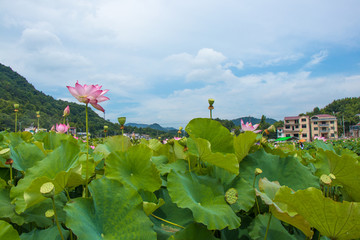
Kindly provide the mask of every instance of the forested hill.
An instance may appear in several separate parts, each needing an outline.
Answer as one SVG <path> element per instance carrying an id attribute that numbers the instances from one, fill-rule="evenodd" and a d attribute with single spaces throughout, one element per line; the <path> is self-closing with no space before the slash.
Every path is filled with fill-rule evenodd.
<path id="1" fill-rule="evenodd" d="M 70 106 L 70 112 L 69 121 L 70 125 L 78 128 L 78 131 L 85 131 L 85 105 L 59 100 L 55 100 L 54 98 L 39 91 L 23 77 L 10 68 L 0 64 L 0 119 L 0 131 L 7 129 L 14 131 L 14 104 L 18 102 L 19 106 L 18 118 L 22 128 L 32 125 L 37 126 L 37 122 L 36 111 L 40 111 L 40 128 L 50 129 L 52 125 L 63 122 L 62 117 L 64 108 L 68 105 Z M 89 128 L 90 132 L 102 131 L 104 125 L 108 125 L 110 130 L 119 129 L 119 126 L 116 127 L 113 123 L 106 121 L 98 115 L 91 109 L 89 109 Z"/>
<path id="2" fill-rule="evenodd" d="M 313 116 L 313 115 L 322 114 L 329 114 L 334 115 L 338 118 L 339 122 L 344 118 L 344 124 L 345 126 L 358 124 L 359 120 L 359 116 L 356 115 L 360 113 L 360 97 L 350 97 L 352 98 L 347 98 L 335 100 L 321 109 L 317 107 L 314 108 L 312 112 L 307 112 L 306 115 Z"/>

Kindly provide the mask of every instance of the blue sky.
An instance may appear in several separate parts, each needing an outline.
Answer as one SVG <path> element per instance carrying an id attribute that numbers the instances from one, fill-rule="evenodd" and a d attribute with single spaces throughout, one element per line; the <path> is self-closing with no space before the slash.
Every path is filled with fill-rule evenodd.
<path id="1" fill-rule="evenodd" d="M 207 98 L 215 98 L 213 116 L 225 119 L 233 119 L 245 116 L 260 117 L 264 115 L 278 120 L 311 110 L 317 106 L 321 108 L 336 99 L 360 96 L 360 1 L 354 0 L 285 1 L 217 0 L 178 1 L 158 0 L 106 0 L 102 1 L 88 0 L 69 1 L 15 0 L 0 2 L 0 62 L 21 74 L 39 90 L 58 99 L 76 101 L 67 90 L 66 85 L 74 86 L 77 80 L 82 84 L 98 84 L 109 90 L 107 94 L 110 100 L 102 104 L 106 111 L 106 118 L 115 121 L 120 116 L 127 116 L 127 122 L 152 123 L 175 127 L 184 126 L 194 117 L 209 117 Z"/>

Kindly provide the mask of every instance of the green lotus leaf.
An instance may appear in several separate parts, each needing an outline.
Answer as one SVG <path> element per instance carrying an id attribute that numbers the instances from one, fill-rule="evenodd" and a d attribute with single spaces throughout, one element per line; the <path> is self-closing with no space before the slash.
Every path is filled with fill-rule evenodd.
<path id="1" fill-rule="evenodd" d="M 16 213 L 15 210 L 15 205 L 11 204 L 10 194 L 10 190 L 6 188 L 2 188 L 0 191 L 0 218 L 3 219 L 10 219 L 10 221 L 19 225 L 22 225 L 24 222 L 24 218 Z"/>
<path id="2" fill-rule="evenodd" d="M 100 179 L 92 181 L 89 185 L 89 189 L 93 199 L 78 198 L 69 203 L 64 207 L 67 214 L 66 222 L 66 226 L 71 229 L 76 236 L 80 239 L 94 240 L 101 239 L 137 239 L 141 240 L 156 239 L 156 234 L 152 229 L 152 223 L 145 214 L 142 208 L 142 199 L 135 189 L 128 186 L 122 185 L 119 181 L 109 179 L 105 177 Z"/>
<path id="3" fill-rule="evenodd" d="M 257 134 L 253 132 L 249 131 L 245 131 L 245 132 L 240 134 L 236 137 L 234 139 L 234 145 L 235 153 L 237 157 L 239 162 L 241 162 L 244 158 L 249 153 L 250 149 L 255 143 L 257 140 Z"/>
<path id="4" fill-rule="evenodd" d="M 205 139 L 209 141 L 211 145 L 211 150 L 214 152 L 230 153 L 234 153 L 233 138 L 234 138 L 230 133 L 228 129 L 221 125 L 221 123 L 217 121 L 204 118 L 195 118 L 189 122 L 185 129 L 188 134 L 192 137 L 197 138 L 201 138 Z"/>
<path id="5" fill-rule="evenodd" d="M 360 165 L 358 160 L 351 155 L 345 154 L 340 156 L 330 151 L 326 151 L 324 154 L 326 155 L 329 162 L 330 172 L 337 178 L 333 180 L 333 185 L 339 185 L 343 186 L 343 190 L 356 202 L 360 202 Z"/>
<path id="6" fill-rule="evenodd" d="M 249 236 L 250 234 L 251 239 L 256 240 L 263 240 L 265 236 L 268 223 L 269 219 L 271 215 L 267 213 L 263 215 L 257 215 L 250 227 Z M 273 217 L 272 216 L 270 223 L 268 231 L 267 240 L 296 240 L 296 238 L 288 233 L 279 220 Z"/>
<path id="7" fill-rule="evenodd" d="M 335 151 L 331 143 L 330 144 L 321 140 L 314 140 L 313 142 L 315 146 L 315 148 L 319 149 L 317 150 L 321 149 L 327 151 L 327 150 L 330 151 Z"/>
<path id="8" fill-rule="evenodd" d="M 177 232 L 168 239 L 171 240 L 215 240 L 218 238 L 215 238 L 212 232 L 207 229 L 204 225 L 197 223 L 192 223 L 184 229 L 180 231 Z"/>
<path id="9" fill-rule="evenodd" d="M 261 168 L 264 172 L 259 176 L 265 177 L 271 181 L 278 181 L 282 185 L 286 185 L 295 190 L 302 189 L 313 186 L 315 187 L 319 187 L 319 182 L 318 178 L 311 174 L 310 169 L 302 165 L 295 157 L 289 156 L 285 158 L 280 158 L 279 156 L 273 155 L 267 153 L 262 149 L 252 154 L 247 155 L 241 163 L 240 166 L 240 172 L 239 176 L 242 177 L 249 182 L 253 182 L 254 178 L 254 172 L 256 168 Z M 256 181 L 256 188 L 258 184 Z"/>
<path id="10" fill-rule="evenodd" d="M 45 158 L 45 154 L 36 145 L 29 143 L 23 142 L 16 146 L 15 148 L 11 147 L 11 158 L 14 160 L 13 167 L 14 168 L 21 171 L 25 171 L 29 168 L 33 166 L 39 161 Z"/>
<path id="11" fill-rule="evenodd" d="M 122 152 L 118 151 L 112 153 L 107 157 L 106 162 L 105 175 L 110 179 L 116 179 L 127 183 L 133 187 L 138 190 L 141 189 L 146 190 L 152 192 L 160 188 L 161 184 L 160 174 L 155 165 L 151 161 L 152 154 L 152 150 L 148 147 L 142 144 L 130 147 L 126 152 Z"/>
<path id="12" fill-rule="evenodd" d="M 198 156 L 200 160 L 200 161 L 207 162 L 221 168 L 223 168 L 228 171 L 232 173 L 237 174 L 239 173 L 239 164 L 235 154 L 231 153 L 223 154 L 225 153 L 217 152 L 212 152 L 211 147 L 212 147 L 209 141 L 205 139 L 197 138 L 191 138 L 195 143 L 197 149 L 196 150 L 198 152 Z M 189 146 L 189 151 L 192 152 L 195 150 L 190 149 L 193 146 Z M 187 140 L 190 142 L 190 138 Z"/>
<path id="13" fill-rule="evenodd" d="M 19 240 L 20 240 L 20 238 L 18 232 L 14 229 L 12 225 L 5 221 L 1 220 L 0 221 L 0 239 Z"/>
<path id="14" fill-rule="evenodd" d="M 70 141 L 62 141 L 60 146 L 50 153 L 43 160 L 36 163 L 33 167 L 29 168 L 24 178 L 19 181 L 17 186 L 12 188 L 10 193 L 11 199 L 15 200 L 16 208 L 16 212 L 19 213 L 23 212 L 26 208 L 39 202 L 44 200 L 45 198 L 35 193 L 41 187 L 37 185 L 43 182 L 43 178 L 34 182 L 37 178 L 45 177 L 57 186 L 56 192 L 62 191 L 65 186 L 68 186 L 69 181 L 69 177 L 73 175 L 72 171 L 76 172 L 79 171 L 78 163 L 79 153 L 79 146 L 76 142 Z"/>
<path id="15" fill-rule="evenodd" d="M 143 204 L 143 208 L 146 215 L 149 216 L 151 214 L 165 203 L 163 199 L 160 198 L 157 203 L 152 202 L 148 202 L 144 201 Z"/>
<path id="16" fill-rule="evenodd" d="M 48 150 L 53 150 L 61 146 L 63 141 L 68 141 L 77 142 L 71 135 L 63 134 L 59 134 L 55 132 L 50 132 L 48 133 L 40 133 L 35 135 L 35 139 L 36 139 L 39 141 L 43 142 L 44 149 L 50 151 Z"/>
<path id="17" fill-rule="evenodd" d="M 53 226 L 51 227 L 43 230 L 39 229 L 34 229 L 33 231 L 26 233 L 21 234 L 20 238 L 22 239 L 20 240 L 37 240 L 41 239 L 52 240 L 60 240 L 61 238 L 57 226 Z M 69 231 L 64 229 L 61 226 L 61 229 L 64 239 L 67 239 L 69 235 Z"/>
<path id="18" fill-rule="evenodd" d="M 52 218 L 48 218 L 45 216 L 45 212 L 50 209 L 53 209 L 52 200 L 50 199 L 45 199 L 44 201 L 29 208 L 23 213 L 20 215 L 24 217 L 26 223 L 34 223 L 39 227 L 44 228 L 54 225 L 53 220 Z M 55 199 L 55 205 L 58 217 L 59 222 L 65 222 L 65 217 L 66 215 L 63 209 L 67 201 L 67 199 L 64 193 L 63 192 L 61 193 L 56 195 L 54 199 Z"/>
<path id="19" fill-rule="evenodd" d="M 161 175 L 163 175 L 167 174 L 171 172 L 171 170 L 184 172 L 188 169 L 187 168 L 188 163 L 184 160 L 180 159 L 172 163 L 168 163 L 168 158 L 162 155 L 160 156 L 153 156 L 151 160 L 155 164 Z"/>
<path id="20" fill-rule="evenodd" d="M 130 138 L 127 137 L 122 135 L 118 135 L 116 136 L 108 137 L 105 139 L 103 144 L 101 144 L 97 145 L 94 151 L 96 153 L 101 153 L 103 154 L 105 158 L 111 153 L 117 151 L 126 151 L 131 145 L 131 143 Z"/>
<path id="21" fill-rule="evenodd" d="M 56 225 L 51 227 L 43 230 L 39 229 L 34 229 L 33 231 L 26 233 L 21 234 L 20 238 L 22 239 L 20 240 L 37 240 L 41 239 L 52 240 L 59 240 L 61 239 L 59 231 Z M 66 230 L 61 227 L 61 229 L 64 239 L 67 239 L 69 235 L 69 231 Z"/>
<path id="22" fill-rule="evenodd" d="M 305 235 L 311 239 L 313 235 L 310 224 L 305 220 L 303 216 L 295 212 L 291 212 L 287 210 L 287 206 L 283 204 L 274 202 L 276 194 L 281 187 L 278 182 L 271 182 L 264 178 L 259 179 L 259 187 L 260 191 L 256 190 L 256 194 L 261 197 L 261 198 L 266 204 L 270 206 L 270 210 L 273 215 L 278 219 L 282 221 L 292 225 L 301 230 Z"/>
<path id="23" fill-rule="evenodd" d="M 187 173 L 171 172 L 168 176 L 168 190 L 172 200 L 175 203 L 181 208 L 189 208 L 193 213 L 195 221 L 205 224 L 209 230 L 228 228 L 230 229 L 234 229 L 240 226 L 240 220 L 231 208 L 225 201 L 225 192 L 222 186 L 218 180 L 207 176 L 198 176 L 193 173 Z"/>
<path id="24" fill-rule="evenodd" d="M 341 202 L 336 202 L 329 198 L 325 198 L 320 190 L 313 188 L 309 188 L 305 190 L 300 190 L 294 193 L 287 187 L 281 187 L 275 197 L 274 201 L 286 204 L 289 211 L 293 211 L 298 213 L 304 217 L 309 222 L 311 226 L 316 228 L 322 234 L 332 239 L 343 240 L 360 238 L 360 204 L 355 202 L 349 202 L 345 201 Z"/>

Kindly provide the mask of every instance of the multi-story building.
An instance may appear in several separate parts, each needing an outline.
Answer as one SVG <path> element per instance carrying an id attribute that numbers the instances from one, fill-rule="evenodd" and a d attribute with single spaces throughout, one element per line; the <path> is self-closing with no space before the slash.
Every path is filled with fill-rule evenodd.
<path id="1" fill-rule="evenodd" d="M 311 132 L 312 138 L 313 140 L 316 136 L 320 137 L 324 137 L 327 139 L 333 139 L 338 138 L 338 134 L 337 119 L 336 117 L 328 114 L 321 114 L 313 116 L 310 120 L 311 124 Z"/>
<path id="2" fill-rule="evenodd" d="M 277 130 L 277 138 L 280 138 L 285 137 L 283 127 L 278 127 Z"/>
<path id="3" fill-rule="evenodd" d="M 301 139 L 306 139 L 304 140 L 309 141 L 311 140 L 310 127 L 310 121 L 309 116 L 296 116 L 294 117 L 285 117 L 284 120 L 284 137 L 295 137 Z"/>
<path id="4" fill-rule="evenodd" d="M 331 115 L 325 114 L 320 114 L 312 117 L 306 116 L 284 117 L 284 126 L 282 131 L 278 128 L 278 137 L 295 137 L 299 139 L 304 139 L 307 141 L 311 141 L 315 139 L 315 137 L 324 137 L 327 139 L 334 139 L 338 138 L 338 134 L 337 121 L 336 117 Z"/>

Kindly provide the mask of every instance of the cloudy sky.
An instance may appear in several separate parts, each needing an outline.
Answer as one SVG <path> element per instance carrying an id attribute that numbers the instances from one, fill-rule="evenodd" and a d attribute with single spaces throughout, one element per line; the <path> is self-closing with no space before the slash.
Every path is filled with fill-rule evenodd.
<path id="1" fill-rule="evenodd" d="M 213 116 L 223 119 L 233 119 L 245 116 L 261 117 L 261 115 L 278 120 L 311 110 L 317 106 L 321 108 L 336 99 L 360 96 L 360 0 L 297 0 L 293 1 L 279 0 L 256 1 L 252 0 L 90 0 L 62 0 L 58 1 L 36 0 L 0 1 L 0 63 L 9 66 L 23 76 L 39 90 L 58 99 L 75 101 L 65 86 L 73 86 L 77 80 L 82 84 L 99 84 L 110 91 L 106 94 L 111 100 L 100 104 L 106 109 L 106 118 L 115 121 L 120 116 L 127 116 L 127 122 L 152 123 L 175 127 L 184 126 L 194 117 L 209 117 L 207 98 L 215 98 Z"/>

